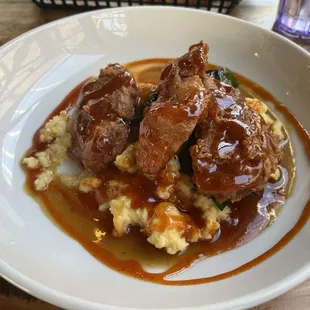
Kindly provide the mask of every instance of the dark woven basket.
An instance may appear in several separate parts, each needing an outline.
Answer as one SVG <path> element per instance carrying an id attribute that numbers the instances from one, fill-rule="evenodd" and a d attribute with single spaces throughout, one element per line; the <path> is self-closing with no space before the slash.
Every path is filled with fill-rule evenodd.
<path id="1" fill-rule="evenodd" d="M 145 5 L 162 5 L 179 6 L 195 8 L 199 8 L 211 11 L 222 13 L 228 13 L 242 0 L 107 0 L 103 1 L 99 0 L 31 0 L 41 8 L 65 9 L 89 10 L 103 8 L 132 6 Z"/>

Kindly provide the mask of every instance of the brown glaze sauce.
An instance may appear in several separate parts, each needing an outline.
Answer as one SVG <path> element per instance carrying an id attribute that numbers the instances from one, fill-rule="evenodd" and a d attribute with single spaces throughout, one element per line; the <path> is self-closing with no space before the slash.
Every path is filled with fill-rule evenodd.
<path id="1" fill-rule="evenodd" d="M 141 175 L 121 172 L 115 168 L 111 168 L 102 175 L 103 186 L 95 192 L 86 194 L 64 187 L 58 179 L 54 180 L 45 192 L 36 192 L 33 185 L 38 170 L 27 170 L 26 189 L 40 204 L 57 225 L 78 242 L 91 254 L 107 266 L 115 270 L 139 279 L 167 285 L 190 285 L 217 281 L 238 274 L 255 266 L 270 257 L 292 240 L 308 221 L 310 213 L 310 205 L 308 201 L 298 222 L 276 245 L 260 256 L 236 269 L 225 273 L 210 277 L 197 279 L 176 281 L 168 279 L 203 259 L 231 249 L 241 245 L 257 236 L 272 220 L 269 215 L 272 209 L 277 214 L 292 188 L 295 170 L 291 146 L 288 142 L 284 148 L 285 155 L 280 167 L 282 174 L 281 179 L 274 183 L 267 183 L 263 192 L 259 195 L 248 196 L 239 202 L 230 204 L 231 214 L 225 222 L 221 223 L 221 227 L 211 241 L 205 241 L 192 245 L 183 253 L 172 256 L 148 243 L 142 233 L 136 228 L 131 228 L 129 233 L 119 239 L 112 235 L 112 215 L 108 212 L 98 212 L 98 205 L 104 202 L 108 198 L 121 193 L 131 197 L 133 206 L 147 206 L 151 211 L 151 207 L 159 202 L 154 194 L 156 183 Z M 285 116 L 286 121 L 295 126 L 310 158 L 310 140 L 308 134 L 290 111 L 265 90 L 244 77 L 237 75 L 240 84 L 249 87 L 265 101 L 273 103 L 275 110 L 280 112 Z M 138 83 L 142 82 L 156 84 L 163 66 L 167 63 L 168 59 L 149 59 L 131 63 L 126 65 L 127 69 L 134 75 Z M 62 110 L 71 108 L 76 102 L 80 91 L 86 80 L 74 89 L 48 117 L 46 122 Z M 39 144 L 39 129 L 34 136 L 32 146 L 27 153 L 27 156 L 44 149 L 45 145 Z M 107 184 L 111 179 L 131 185 L 125 188 L 113 189 L 117 192 L 110 191 Z M 149 267 L 161 267 L 167 269 L 160 273 L 151 273 L 144 269 Z M 181 209 L 187 210 L 186 204 Z M 142 73 L 141 68 L 146 68 Z M 190 215 L 195 218 L 195 214 Z"/>

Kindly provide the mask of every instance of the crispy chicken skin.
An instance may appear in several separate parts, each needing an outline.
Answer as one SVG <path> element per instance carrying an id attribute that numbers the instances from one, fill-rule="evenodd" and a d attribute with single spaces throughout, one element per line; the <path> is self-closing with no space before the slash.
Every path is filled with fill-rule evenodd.
<path id="1" fill-rule="evenodd" d="M 154 175 L 161 171 L 165 165 L 180 148 L 185 141 L 189 138 L 206 106 L 208 94 L 203 83 L 204 72 L 207 65 L 207 57 L 208 47 L 205 43 L 201 42 L 198 44 L 191 46 L 188 53 L 181 57 L 168 63 L 164 68 L 161 75 L 158 90 L 158 100 L 144 113 L 144 117 L 140 125 L 139 136 L 139 140 L 136 147 L 136 153 L 137 163 L 139 167 L 145 174 Z"/>
<path id="2" fill-rule="evenodd" d="M 77 107 L 73 115 L 70 127 L 72 138 L 72 146 L 69 153 L 74 158 L 81 162 L 85 168 L 93 172 L 100 172 L 104 170 L 110 162 L 114 161 L 117 155 L 123 152 L 125 148 L 130 128 L 129 123 L 134 115 L 138 92 L 135 80 L 125 68 L 118 64 L 110 64 L 105 69 L 101 70 L 100 75 L 86 84 L 82 89 Z"/>
<path id="3" fill-rule="evenodd" d="M 194 172 L 193 180 L 200 192 L 214 197 L 219 201 L 223 201 L 229 199 L 233 201 L 238 201 L 251 192 L 257 192 L 263 189 L 264 185 L 275 171 L 282 154 L 278 146 L 279 141 L 258 113 L 245 103 L 245 100 L 237 89 L 214 80 L 209 77 L 206 77 L 205 85 L 209 85 L 209 89 L 212 91 L 213 99 L 209 101 L 208 108 L 208 116 L 202 120 L 196 130 L 196 135 L 197 143 L 190 148 Z"/>

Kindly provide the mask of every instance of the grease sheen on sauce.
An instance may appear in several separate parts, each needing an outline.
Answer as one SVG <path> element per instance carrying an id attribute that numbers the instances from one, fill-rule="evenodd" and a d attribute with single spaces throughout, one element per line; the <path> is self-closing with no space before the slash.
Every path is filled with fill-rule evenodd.
<path id="1" fill-rule="evenodd" d="M 102 177 L 104 186 L 95 193 L 81 193 L 75 190 L 65 188 L 57 179 L 51 183 L 47 191 L 38 193 L 34 189 L 33 184 L 37 171 L 27 171 L 26 189 L 39 203 L 56 224 L 77 241 L 90 253 L 104 264 L 115 270 L 139 279 L 167 285 L 183 285 L 196 284 L 217 281 L 238 274 L 251 268 L 273 255 L 290 241 L 302 228 L 309 218 L 310 206 L 308 201 L 297 224 L 272 248 L 257 258 L 234 270 L 211 277 L 189 280 L 173 281 L 167 280 L 167 276 L 176 274 L 205 258 L 236 247 L 254 238 L 269 222 L 270 203 L 278 206 L 282 204 L 292 187 L 291 179 L 294 172 L 293 160 L 289 143 L 285 147 L 285 155 L 281 165 L 282 177 L 278 182 L 268 183 L 265 187 L 264 192 L 259 195 L 249 196 L 236 203 L 229 205 L 232 211 L 228 219 L 221 224 L 221 228 L 211 241 L 206 241 L 191 245 L 187 251 L 179 255 L 171 256 L 149 244 L 139 230 L 134 228 L 125 236 L 121 238 L 112 237 L 112 217 L 109 212 L 98 212 L 98 204 L 106 199 L 106 185 L 108 180 L 114 179 L 131 185 L 122 193 L 130 196 L 134 205 L 151 205 L 157 203 L 154 194 L 154 183 L 141 175 L 129 175 L 111 167 Z M 310 141 L 307 133 L 288 109 L 279 103 L 267 92 L 259 86 L 237 74 L 240 84 L 248 87 L 265 101 L 274 103 L 276 112 L 280 112 L 285 116 L 287 121 L 293 124 L 304 144 L 310 158 Z M 136 78 L 137 83 L 144 82 L 156 84 L 162 67 L 167 63 L 168 59 L 149 59 L 128 64 L 126 66 Z M 85 80 L 71 92 L 46 120 L 47 121 L 62 110 L 71 108 L 75 103 Z M 29 155 L 43 149 L 44 145 L 39 143 L 38 134 L 34 135 L 32 148 L 28 151 Z M 145 271 L 143 266 L 154 267 L 166 267 L 167 271 L 156 274 Z M 186 211 L 190 210 L 185 202 L 180 202 L 180 208 Z M 196 214 L 191 214 L 194 219 Z"/>

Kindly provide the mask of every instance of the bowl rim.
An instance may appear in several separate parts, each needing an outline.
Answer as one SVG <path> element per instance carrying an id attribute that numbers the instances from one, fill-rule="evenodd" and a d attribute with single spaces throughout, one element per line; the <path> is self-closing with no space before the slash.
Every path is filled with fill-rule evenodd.
<path id="1" fill-rule="evenodd" d="M 133 308 L 123 307 L 119 306 L 107 305 L 72 296 L 53 289 L 34 280 L 16 270 L 0 258 L 0 275 L 7 281 L 22 290 L 38 298 L 55 305 L 69 309 L 89 309 L 93 310 L 97 309 L 108 310 L 132 310 Z M 92 15 L 99 12 L 106 13 L 120 11 L 148 11 L 153 10 L 192 11 L 196 14 L 201 14 L 215 16 L 233 21 L 251 28 L 258 29 L 272 37 L 285 42 L 290 45 L 309 58 L 310 65 L 310 53 L 292 41 L 284 37 L 279 34 L 252 23 L 235 17 L 214 12 L 200 10 L 193 8 L 178 7 L 158 5 L 159 6 L 144 5 L 146 6 L 126 7 L 119 7 L 95 10 L 76 14 L 47 23 L 37 27 L 22 34 L 10 41 L 0 47 L 0 54 L 12 45 L 22 40 L 26 37 L 59 24 L 63 23 L 69 20 Z M 261 290 L 224 302 L 220 302 L 212 305 L 212 310 L 216 310 L 225 309 L 229 310 L 238 309 L 244 309 L 256 306 L 275 298 L 305 281 L 310 278 L 310 261 L 297 271 L 280 281 Z M 177 308 L 183 310 L 206 309 L 205 305 L 191 307 Z M 174 310 L 175 308 L 161 308 L 161 310 Z M 159 310 L 152 308 L 148 308 L 148 310 Z M 142 310 L 142 308 L 135 308 L 137 310 Z"/>

